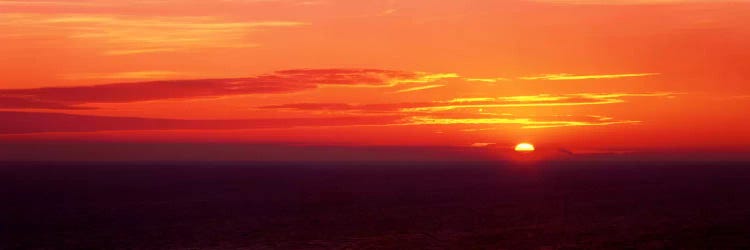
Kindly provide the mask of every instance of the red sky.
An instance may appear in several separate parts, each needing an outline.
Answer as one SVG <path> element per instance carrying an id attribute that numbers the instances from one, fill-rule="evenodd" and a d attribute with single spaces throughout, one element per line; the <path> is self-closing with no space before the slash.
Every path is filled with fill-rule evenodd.
<path id="1" fill-rule="evenodd" d="M 160 143 L 224 143 L 369 146 L 395 146 L 466 147 L 492 145 L 505 149 L 525 140 L 543 148 L 563 148 L 572 152 L 613 151 L 750 152 L 750 119 L 746 116 L 750 103 L 750 24 L 750 1 L 652 0 L 515 0 L 432 1 L 242 0 L 43 0 L 0 0 L 0 144 L 48 141 L 78 141 Z"/>

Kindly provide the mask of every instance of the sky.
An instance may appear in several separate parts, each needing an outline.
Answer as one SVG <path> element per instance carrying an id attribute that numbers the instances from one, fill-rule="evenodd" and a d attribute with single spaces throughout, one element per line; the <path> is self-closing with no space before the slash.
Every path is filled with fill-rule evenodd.
<path id="1" fill-rule="evenodd" d="M 482 0 L 460 1 L 393 0 L 363 1 L 333 0 L 0 0 L 0 144 L 16 153 L 0 154 L 0 158 L 11 159 L 18 155 L 45 160 L 38 147 L 20 147 L 35 143 L 63 149 L 68 145 L 95 145 L 100 150 L 121 151 L 116 145 L 195 145 L 270 145 L 278 155 L 296 155 L 300 149 L 350 148 L 391 147 L 402 156 L 418 148 L 487 149 L 491 152 L 509 150 L 522 141 L 532 143 L 540 149 L 579 153 L 602 152 L 750 152 L 750 119 L 746 116 L 750 103 L 750 24 L 750 1 L 738 0 Z M 353 151 L 325 151 L 325 159 L 352 159 Z M 205 146 L 183 150 L 205 152 Z M 84 156 L 92 148 L 76 151 Z"/>

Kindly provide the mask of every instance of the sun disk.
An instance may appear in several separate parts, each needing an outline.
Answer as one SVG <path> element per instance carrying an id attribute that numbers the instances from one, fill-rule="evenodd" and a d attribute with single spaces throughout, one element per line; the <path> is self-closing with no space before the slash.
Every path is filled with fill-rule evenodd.
<path id="1" fill-rule="evenodd" d="M 531 144 L 529 143 L 520 143 L 515 147 L 515 151 L 520 152 L 531 152 L 535 151 L 535 147 Z"/>

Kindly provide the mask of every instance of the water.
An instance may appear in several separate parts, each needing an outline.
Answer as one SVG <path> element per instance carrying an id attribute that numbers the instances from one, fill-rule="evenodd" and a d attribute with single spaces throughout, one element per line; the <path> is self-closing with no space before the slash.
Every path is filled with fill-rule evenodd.
<path id="1" fill-rule="evenodd" d="M 64 164 L 4 163 L 0 168 L 0 249 L 29 248 L 57 248 L 156 249 L 175 248 L 320 249 L 343 248 L 401 249 L 418 248 L 530 249 L 549 248 L 733 248 L 750 247 L 750 169 L 744 163 L 642 163 L 584 162 L 519 164 L 490 162 L 486 163 L 287 163 L 283 164 L 261 163 L 68 163 Z"/>

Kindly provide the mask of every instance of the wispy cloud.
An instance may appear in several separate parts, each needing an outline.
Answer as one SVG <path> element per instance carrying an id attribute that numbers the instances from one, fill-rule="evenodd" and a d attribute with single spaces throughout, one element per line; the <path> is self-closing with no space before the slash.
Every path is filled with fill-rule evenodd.
<path id="1" fill-rule="evenodd" d="M 244 78 L 201 79 L 187 80 L 170 80 L 107 84 L 88 86 L 38 88 L 30 89 L 0 89 L 0 108 L 39 108 L 43 106 L 61 108 L 80 109 L 76 105 L 91 103 L 120 103 L 166 99 L 185 98 L 198 98 L 267 93 L 286 93 L 307 90 L 327 85 L 344 86 L 375 87 L 387 87 L 405 83 L 437 81 L 441 78 L 428 73 L 373 69 L 297 69 L 278 71 L 268 74 Z M 104 77 L 120 78 L 125 77 L 151 77 L 169 75 L 169 72 L 131 72 L 112 75 L 104 75 Z"/>
<path id="2" fill-rule="evenodd" d="M 493 83 L 501 81 L 509 81 L 511 80 L 507 78 L 498 77 L 494 78 L 466 78 L 463 80 L 470 82 L 478 82 Z"/>
<path id="3" fill-rule="evenodd" d="M 460 98 L 444 102 L 434 102 L 433 105 L 421 107 L 411 107 L 402 109 L 402 111 L 425 111 L 430 112 L 443 111 L 468 108 L 488 108 L 511 107 L 533 107 L 556 106 L 567 106 L 600 105 L 626 102 L 623 98 L 630 97 L 665 97 L 674 96 L 678 93 L 666 93 L 605 93 L 601 94 L 589 93 L 584 93 L 561 95 L 550 95 L 546 94 L 527 96 L 519 96 L 471 98 Z"/>
<path id="4" fill-rule="evenodd" d="M 276 109 L 290 111 L 313 112 L 321 111 L 350 115 L 400 115 L 408 119 L 407 125 L 519 125 L 523 128 L 530 129 L 568 127 L 593 126 L 602 126 L 624 124 L 634 124 L 642 122 L 635 120 L 619 120 L 612 117 L 592 115 L 584 116 L 519 116 L 503 113 L 497 114 L 485 110 L 489 108 L 518 107 L 545 107 L 568 106 L 599 105 L 625 103 L 627 98 L 638 97 L 674 97 L 676 93 L 577 93 L 579 94 L 555 95 L 541 95 L 519 96 L 460 98 L 444 101 L 399 103 L 361 104 L 333 103 L 302 103 L 274 105 L 259 107 L 263 109 Z"/>
<path id="5" fill-rule="evenodd" d="M 740 2 L 744 0 L 530 0 L 528 1 L 548 3 L 563 4 L 588 5 L 642 5 L 665 4 L 693 3 L 706 3 L 729 2 Z"/>
<path id="6" fill-rule="evenodd" d="M 0 6 L 31 8 L 64 7 L 74 7 L 83 10 L 106 7 L 121 7 L 144 6 L 148 6 L 169 7 L 176 4 L 192 4 L 196 2 L 202 2 L 202 0 L 134 0 L 123 1 L 103 0 L 0 0 Z M 263 4 L 279 4 L 305 6 L 319 5 L 327 3 L 326 1 L 304 0 L 215 0 L 220 4 L 231 4 L 231 6 L 241 6 L 250 4 L 254 5 Z"/>
<path id="7" fill-rule="evenodd" d="M 471 147 L 477 147 L 479 148 L 493 146 L 497 144 L 497 143 L 480 142 L 475 143 L 471 144 Z"/>
<path id="8" fill-rule="evenodd" d="M 30 0 L 26 1 L 18 0 L 0 0 L 0 6 L 9 6 L 32 7 L 45 7 L 49 6 L 56 7 L 62 6 L 85 7 L 90 7 L 107 6 L 111 4 L 105 2 L 89 1 L 77 1 L 73 0 L 65 1 L 40 1 Z M 134 2 L 139 2 L 138 0 Z"/>
<path id="9" fill-rule="evenodd" d="M 407 79 L 400 79 L 395 83 L 426 83 L 433 82 L 445 79 L 458 78 L 461 76 L 455 73 L 440 73 L 432 74 L 425 72 L 415 72 L 421 76 L 419 78 Z"/>
<path id="10" fill-rule="evenodd" d="M 397 12 L 397 9 L 387 9 L 382 11 L 378 14 L 381 16 L 388 16 L 393 14 Z"/>
<path id="11" fill-rule="evenodd" d="M 74 106 L 63 103 L 46 101 L 31 97 L 23 96 L 8 96 L 0 94 L 0 109 L 57 109 L 74 110 L 93 109 L 89 107 Z"/>
<path id="12" fill-rule="evenodd" d="M 395 92 L 397 93 L 401 93 L 419 91 L 424 90 L 437 88 L 446 86 L 447 85 L 437 84 L 435 85 L 431 85 L 421 86 L 404 89 L 402 89 Z"/>
<path id="13" fill-rule="evenodd" d="M 64 114 L 54 113 L 16 112 L 0 111 L 0 134 L 15 134 L 53 132 L 78 132 L 101 131 L 146 130 L 224 130 L 247 129 L 310 127 L 353 126 L 403 124 L 402 117 L 398 116 L 350 116 L 315 118 L 294 118 L 260 119 L 214 120 L 198 120 L 164 119 L 129 117 L 118 117 Z"/>
<path id="14" fill-rule="evenodd" d="M 562 73 L 560 74 L 548 74 L 537 76 L 533 76 L 519 77 L 519 79 L 524 80 L 550 80 L 554 81 L 567 80 L 579 80 L 602 79 L 615 79 L 620 78 L 639 77 L 659 75 L 659 73 L 639 73 L 617 74 L 611 74 L 589 75 L 581 75 Z"/>
<path id="15" fill-rule="evenodd" d="M 545 74 L 533 76 L 524 76 L 512 78 L 500 77 L 487 78 L 467 77 L 461 79 L 467 82 L 472 82 L 493 83 L 507 81 L 512 81 L 513 79 L 530 81 L 535 80 L 566 81 L 564 80 L 582 80 L 605 79 L 611 79 L 652 76 L 659 75 L 661 73 L 635 73 L 613 74 L 581 74 L 560 73 L 556 74 Z"/>
<path id="16" fill-rule="evenodd" d="M 248 4 L 271 3 L 281 3 L 297 5 L 303 5 L 307 6 L 312 5 L 319 5 L 328 3 L 327 1 L 317 0 L 220 0 L 223 2 L 237 3 Z"/>
<path id="17" fill-rule="evenodd" d="M 500 117 L 492 115 L 472 116 L 457 116 L 453 114 L 437 114 L 430 116 L 387 115 L 355 115 L 328 117 L 288 118 L 235 119 L 225 120 L 160 119 L 154 118 L 122 117 L 79 115 L 53 113 L 0 111 L 0 135 L 36 133 L 65 132 L 120 131 L 210 130 L 281 129 L 303 127 L 334 127 L 357 126 L 387 126 L 454 125 L 516 125 L 529 129 L 564 127 L 591 126 L 601 126 L 638 123 L 638 121 L 616 120 L 612 118 L 604 119 L 600 116 L 585 116 L 581 117 L 567 116 L 532 117 Z M 475 146 L 488 146 L 492 144 L 475 144 Z"/>
<path id="18" fill-rule="evenodd" d="M 0 134 L 54 132 L 73 132 L 123 130 L 186 130 L 249 129 L 336 126 L 411 126 L 430 125 L 445 126 L 462 125 L 464 130 L 475 128 L 465 126 L 518 126 L 525 129 L 535 129 L 569 127 L 603 126 L 642 123 L 637 120 L 623 120 L 608 116 L 590 115 L 583 116 L 561 115 L 540 116 L 536 115 L 522 116 L 502 113 L 498 114 L 481 110 L 494 107 L 537 107 L 583 105 L 596 105 L 622 103 L 632 97 L 669 97 L 677 94 L 671 93 L 580 93 L 563 95 L 541 95 L 457 98 L 443 101 L 399 103 L 363 104 L 331 103 L 302 103 L 265 106 L 260 108 L 308 112 L 329 111 L 331 116 L 307 118 L 224 120 L 196 120 L 154 119 L 127 117 L 105 117 L 44 113 L 0 112 Z M 180 81 L 164 81 L 63 88 L 50 88 L 19 90 L 0 90 L 0 108 L 71 109 L 86 109 L 76 104 L 100 102 L 125 102 L 155 99 L 296 91 L 315 87 L 319 84 L 337 84 L 346 85 L 359 84 L 369 86 L 387 86 L 396 78 L 418 78 L 417 74 L 397 71 L 324 69 L 320 70 L 288 70 L 252 78 Z M 471 108 L 480 110 L 468 112 L 457 109 Z"/>
<path id="19" fill-rule="evenodd" d="M 397 103 L 365 104 L 327 103 L 299 103 L 264 106 L 259 108 L 269 109 L 304 110 L 311 111 L 316 110 L 341 111 L 380 112 L 413 112 L 417 113 L 426 112 L 441 112 L 460 109 L 477 109 L 511 107 L 542 107 L 567 106 L 600 105 L 622 103 L 626 102 L 625 98 L 636 97 L 675 97 L 678 93 L 663 92 L 660 93 L 583 93 L 560 95 L 553 95 L 545 94 L 525 96 L 483 97 L 457 98 L 445 101 Z"/>
<path id="20" fill-rule="evenodd" d="M 552 128 L 563 127 L 596 126 L 603 126 L 621 124 L 633 124 L 642 122 L 640 121 L 632 121 L 630 120 L 618 121 L 611 118 L 607 119 L 603 119 L 600 117 L 589 117 L 596 119 L 582 120 L 563 120 L 536 120 L 528 118 L 496 118 L 492 117 L 488 118 L 450 118 L 428 117 L 415 117 L 411 118 L 411 123 L 419 125 L 508 125 L 506 124 L 520 125 L 526 129 Z"/>
<path id="21" fill-rule="evenodd" d="M 465 103 L 480 102 L 484 102 L 493 101 L 497 98 L 487 97 L 471 97 L 469 98 L 455 98 L 448 101 L 446 102 L 451 103 Z"/>
<path id="22" fill-rule="evenodd" d="M 294 21 L 232 21 L 211 17 L 150 17 L 111 15 L 70 14 L 65 15 L 14 13 L 9 14 L 0 14 L 0 25 L 24 31 L 18 35 L 41 33 L 59 35 L 58 39 L 81 40 L 94 45 L 102 49 L 101 53 L 108 55 L 126 55 L 212 48 L 249 48 L 260 46 L 247 40 L 247 34 L 261 29 L 305 26 L 310 23 Z"/>
<path id="23" fill-rule="evenodd" d="M 136 80 L 151 79 L 160 79 L 176 77 L 183 77 L 191 74 L 173 71 L 131 71 L 129 72 L 98 73 L 86 73 L 68 74 L 63 77 L 66 79 L 72 80 L 89 79 L 119 79 L 123 80 L 132 79 Z"/>

